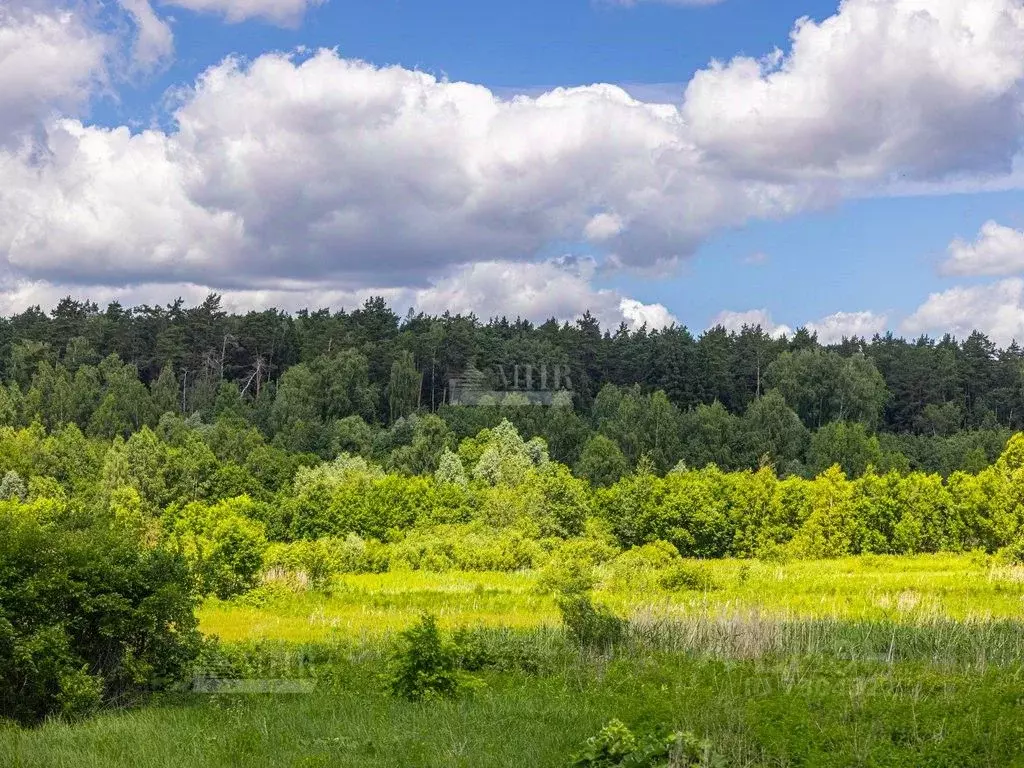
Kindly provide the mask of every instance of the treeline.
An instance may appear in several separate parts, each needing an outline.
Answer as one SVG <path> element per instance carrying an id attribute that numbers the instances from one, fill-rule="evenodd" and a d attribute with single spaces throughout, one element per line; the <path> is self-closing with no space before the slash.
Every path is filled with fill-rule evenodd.
<path id="1" fill-rule="evenodd" d="M 781 478 L 768 466 L 755 471 L 725 472 L 712 465 L 693 470 L 681 465 L 661 476 L 645 457 L 636 470 L 605 488 L 591 486 L 548 457 L 542 440 L 524 441 L 508 421 L 461 442 L 456 452 L 445 449 L 433 477 L 408 477 L 386 473 L 361 459 L 345 456 L 317 467 L 299 470 L 290 496 L 259 516 L 271 538 L 281 541 L 332 541 L 347 554 L 350 569 L 414 568 L 513 569 L 537 566 L 565 546 L 588 557 L 610 558 L 620 551 L 667 541 L 680 556 L 696 558 L 755 557 L 829 558 L 852 554 L 903 554 L 983 549 L 990 552 L 1020 545 L 1024 509 L 1021 505 L 1024 476 L 1024 435 L 1015 436 L 995 464 L 975 474 L 956 472 L 946 480 L 934 474 L 869 471 L 853 480 L 834 465 L 813 478 Z M 355 546 L 364 559 L 355 558 Z"/>
<path id="2" fill-rule="evenodd" d="M 1013 437 L 996 463 L 976 473 L 954 472 L 947 480 L 933 473 L 868 470 L 855 480 L 833 465 L 812 478 L 780 477 L 771 467 L 728 473 L 711 464 L 695 470 L 680 464 L 661 475 L 645 454 L 635 469 L 601 487 L 552 459 L 542 438 L 524 440 L 509 421 L 457 442 L 436 416 L 419 420 L 416 440 L 392 453 L 392 460 L 433 468 L 419 473 L 390 471 L 348 452 L 326 463 L 309 454 L 292 454 L 268 444 L 257 430 L 237 421 L 203 425 L 166 414 L 155 431 L 145 427 L 126 440 L 87 439 L 73 424 L 49 435 L 40 425 L 25 429 L 0 428 L 0 499 L 72 510 L 88 517 L 109 513 L 152 543 L 170 539 L 203 566 L 197 569 L 215 594 L 233 594 L 259 574 L 266 544 L 355 538 L 353 570 L 378 570 L 400 560 L 410 567 L 452 559 L 451 567 L 512 569 L 536 565 L 555 543 L 601 532 L 607 542 L 622 549 L 660 541 L 670 542 L 681 555 L 704 558 L 774 556 L 779 550 L 796 557 L 831 557 L 845 554 L 996 550 L 1017 543 L 1024 518 L 1024 434 Z"/>
<path id="3" fill-rule="evenodd" d="M 808 427 L 816 428 L 835 418 L 861 420 L 884 431 L 945 435 L 962 428 L 1024 427 L 1024 352 L 1015 344 L 1000 350 L 979 331 L 960 341 L 951 338 L 906 340 L 887 335 L 824 347 L 805 329 L 788 338 L 774 339 L 757 326 L 734 333 L 717 327 L 696 336 L 680 326 L 657 331 L 602 328 L 588 313 L 574 323 L 511 321 L 503 318 L 482 322 L 474 316 L 409 314 L 401 318 L 381 299 L 372 299 L 353 311 L 304 310 L 292 315 L 273 309 L 241 315 L 224 312 L 219 296 L 212 295 L 198 307 L 185 307 L 180 300 L 168 306 L 125 308 L 114 302 L 102 311 L 93 303 L 66 298 L 48 314 L 35 307 L 0 322 L 0 378 L 27 387 L 39 361 L 61 362 L 71 370 L 114 354 L 137 371 L 139 379 L 148 386 L 169 368 L 185 394 L 185 411 L 211 412 L 220 383 L 228 380 L 253 397 L 298 363 L 312 368 L 303 375 L 325 375 L 337 354 L 352 352 L 344 361 L 366 373 L 364 387 L 346 407 L 372 421 L 384 421 L 420 406 L 435 411 L 443 401 L 448 379 L 473 364 L 485 373 L 497 365 L 568 365 L 578 406 L 586 410 L 605 384 L 640 385 L 647 391 L 662 390 L 681 411 L 718 401 L 731 413 L 742 414 L 753 400 L 771 388 L 779 389 Z M 394 392 L 393 365 L 409 361 L 422 381 L 409 392 Z M 803 350 L 835 353 L 793 358 Z"/>
<path id="4" fill-rule="evenodd" d="M 1024 365 L 1017 345 L 999 351 L 979 332 L 964 340 L 853 339 L 825 348 L 804 330 L 787 339 L 773 339 L 757 327 L 732 333 L 718 327 L 695 337 L 684 328 L 603 331 L 589 314 L 573 324 L 513 322 L 460 316 L 397 315 L 379 298 L 351 312 L 303 311 L 293 316 L 274 310 L 232 316 L 213 295 L 198 307 L 106 307 L 65 299 L 49 315 L 35 308 L 0 322 L 0 423 L 22 428 L 37 421 L 51 431 L 73 423 L 89 437 L 126 437 L 169 412 L 211 423 L 224 418 L 244 420 L 280 450 L 331 459 L 343 451 L 359 454 L 397 471 L 432 472 L 431 459 L 416 460 L 415 435 L 436 429 L 433 413 L 458 440 L 509 418 L 523 435 L 544 437 L 552 457 L 599 484 L 613 482 L 646 455 L 662 473 L 682 461 L 695 468 L 711 462 L 724 470 L 755 469 L 770 462 L 781 475 L 812 476 L 836 462 L 852 477 L 868 467 L 934 472 L 975 471 L 992 463 L 1013 431 L 1024 427 Z M 569 370 L 572 408 L 524 407 L 517 392 L 485 407 L 446 406 L 448 380 L 472 366 L 495 379 L 497 367 L 524 364 Z"/>

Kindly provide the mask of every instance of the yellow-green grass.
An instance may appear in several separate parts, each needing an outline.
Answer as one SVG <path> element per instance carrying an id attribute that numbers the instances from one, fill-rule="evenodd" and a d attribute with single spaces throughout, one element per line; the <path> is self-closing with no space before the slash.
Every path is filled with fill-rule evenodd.
<path id="1" fill-rule="evenodd" d="M 513 628 L 527 628 L 559 622 L 554 602 L 536 590 L 536 575 L 529 573 L 458 573 L 396 572 L 374 575 L 352 575 L 337 579 L 329 595 L 303 592 L 258 608 L 241 601 L 230 602 L 209 601 L 199 611 L 201 629 L 226 641 L 265 639 L 307 642 L 380 636 L 408 626 L 424 612 L 434 613 L 443 627 L 474 626 L 501 626 Z"/>
<path id="2" fill-rule="evenodd" d="M 802 561 L 783 564 L 733 560 L 700 562 L 699 566 L 708 570 L 716 588 L 705 591 L 665 591 L 651 578 L 618 579 L 607 571 L 595 595 L 621 614 L 682 618 L 755 615 L 789 619 L 833 618 L 846 620 L 913 623 L 941 620 L 977 622 L 1024 617 L 1024 570 L 1002 568 L 977 555 L 928 555 L 908 557 L 854 557 L 828 561 Z M 361 638 L 384 635 L 405 627 L 425 611 L 436 614 L 442 627 L 483 626 L 522 628 L 557 625 L 559 621 L 555 600 L 539 591 L 537 573 L 462 573 L 394 572 L 385 574 L 340 576 L 329 594 L 303 593 L 258 606 L 244 602 L 207 602 L 199 612 L 202 631 L 228 641 L 264 639 L 304 642 Z"/>

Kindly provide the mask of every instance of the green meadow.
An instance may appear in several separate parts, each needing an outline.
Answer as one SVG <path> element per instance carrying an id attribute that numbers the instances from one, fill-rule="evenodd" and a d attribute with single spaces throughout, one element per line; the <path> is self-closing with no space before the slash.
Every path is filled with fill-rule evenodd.
<path id="1" fill-rule="evenodd" d="M 876 556 L 784 563 L 732 560 L 693 563 L 710 577 L 702 589 L 664 589 L 640 573 L 625 581 L 610 570 L 599 571 L 593 598 L 629 622 L 612 647 L 581 650 L 569 640 L 554 598 L 542 589 L 542 573 L 396 573 L 338 576 L 325 591 L 300 590 L 271 581 L 234 601 L 208 600 L 199 611 L 200 629 L 219 638 L 237 674 L 253 678 L 292 677 L 313 683 L 303 693 L 171 693 L 80 722 L 50 721 L 35 729 L 0 729 L 0 766 L 147 767 L 154 766 L 568 766 L 586 740 L 615 718 L 638 732 L 665 727 L 694 733 L 711 747 L 714 764 L 733 766 L 1024 766 L 1024 571 L 982 555 L 926 555 L 909 557 Z M 419 620 L 425 610 L 436 615 L 444 637 L 472 648 L 474 685 L 455 696 L 415 702 L 392 696 L 384 683 L 398 632 Z"/>
<path id="2" fill-rule="evenodd" d="M 799 561 L 781 564 L 742 560 L 701 561 L 699 566 L 711 575 L 712 589 L 668 591 L 637 578 L 632 585 L 606 570 L 595 591 L 596 597 L 624 616 L 690 619 L 752 615 L 791 620 L 829 619 L 907 624 L 945 621 L 984 625 L 985 621 L 1013 619 L 1024 614 L 1024 568 L 991 564 L 985 555 L 862 556 L 825 561 Z M 232 601 L 209 600 L 199 611 L 201 629 L 229 641 L 264 640 L 312 642 L 382 636 L 406 626 L 427 610 L 437 615 L 441 625 L 449 628 L 483 626 L 522 629 L 557 626 L 561 620 L 553 597 L 540 591 L 537 572 L 487 573 L 402 571 L 339 576 L 328 593 L 311 592 L 274 594 L 274 589 Z"/>

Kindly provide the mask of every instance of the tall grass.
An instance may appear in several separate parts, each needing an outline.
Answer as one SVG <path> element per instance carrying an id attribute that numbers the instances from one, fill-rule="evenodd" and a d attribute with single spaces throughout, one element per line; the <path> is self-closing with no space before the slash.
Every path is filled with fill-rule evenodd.
<path id="1" fill-rule="evenodd" d="M 662 725 L 689 730 L 710 739 L 729 766 L 1005 766 L 1021 763 L 1019 674 L 992 669 L 980 674 L 907 662 L 841 662 L 825 658 L 720 660 L 673 653 L 653 653 L 567 658 L 542 675 L 518 670 L 480 673 L 487 687 L 463 698 L 415 704 L 387 695 L 373 674 L 383 669 L 372 659 L 308 695 L 187 697 L 134 711 L 107 714 L 76 726 L 53 722 L 33 731 L 0 730 L 0 765 L 81 768 L 200 768 L 228 766 L 357 766 L 364 768 L 529 766 L 539 768 L 564 766 L 583 740 L 614 716 L 639 729 Z"/>
<path id="2" fill-rule="evenodd" d="M 643 609 L 630 616 L 628 640 L 634 648 L 687 653 L 731 659 L 749 659 L 803 657 L 824 657 L 844 660 L 892 663 L 907 661 L 923 662 L 938 667 L 955 667 L 984 671 L 991 666 L 1004 667 L 1020 666 L 1024 660 L 1024 621 L 1006 619 L 987 621 L 954 621 L 943 618 L 902 622 L 833 618 L 788 618 L 754 612 L 684 617 L 668 616 L 653 609 Z"/>

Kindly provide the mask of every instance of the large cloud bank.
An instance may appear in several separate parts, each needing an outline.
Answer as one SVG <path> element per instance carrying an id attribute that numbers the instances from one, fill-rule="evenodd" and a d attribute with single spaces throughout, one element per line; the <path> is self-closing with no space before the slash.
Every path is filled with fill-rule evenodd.
<path id="1" fill-rule="evenodd" d="M 592 286 L 601 267 L 667 270 L 717 232 L 753 219 L 788 216 L 853 194 L 869 194 L 900 178 L 939 184 L 1008 174 L 1020 148 L 1024 70 L 1024 6 L 1014 0 L 845 0 L 830 19 L 796 22 L 788 51 L 712 64 L 692 77 L 679 104 L 643 103 L 612 84 L 556 90 L 531 97 L 501 98 L 478 84 L 450 82 L 401 67 L 376 67 L 324 49 L 308 55 L 267 54 L 247 63 L 227 58 L 178 93 L 171 131 L 90 125 L 79 112 L 109 80 L 112 42 L 77 6 L 21 5 L 0 15 L 0 251 L 8 297 L 64 292 L 143 291 L 143 286 L 211 288 L 245 299 L 357 296 L 371 290 L 437 307 L 568 317 L 593 306 L 610 322 L 664 324 L 674 320 L 668 310 Z M 240 20 L 253 15 L 281 23 L 295 21 L 310 4 L 299 0 L 175 0 L 175 4 Z M 136 21 L 136 59 L 151 66 L 168 55 L 170 41 L 147 2 L 125 5 Z M 878 315 L 847 312 L 820 328 L 876 328 Z M 558 243 L 596 255 L 597 263 L 549 257 Z"/>

